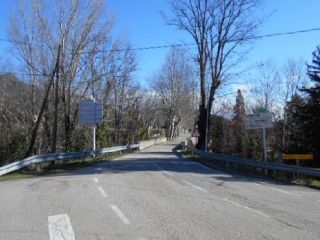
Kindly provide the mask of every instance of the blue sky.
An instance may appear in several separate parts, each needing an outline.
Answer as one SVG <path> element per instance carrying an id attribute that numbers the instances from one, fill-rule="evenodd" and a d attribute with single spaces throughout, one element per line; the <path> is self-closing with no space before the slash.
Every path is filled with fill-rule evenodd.
<path id="1" fill-rule="evenodd" d="M 161 11 L 171 14 L 166 0 L 108 0 L 106 6 L 116 14 L 116 23 L 115 30 L 116 34 L 122 34 L 128 37 L 135 47 L 140 47 L 178 43 L 185 42 L 191 42 L 185 34 L 178 31 L 172 27 L 167 26 L 159 13 Z M 266 13 L 273 12 L 272 16 L 260 27 L 259 32 L 260 35 L 271 33 L 290 31 L 309 28 L 320 27 L 319 14 L 320 4 L 320 0 L 310 0 L 306 1 L 298 0 L 266 0 L 262 10 Z M 309 61 L 312 53 L 316 46 L 320 45 L 320 32 L 314 32 L 299 35 L 270 38 L 256 41 L 253 45 L 253 50 L 249 53 L 248 59 L 244 64 L 249 66 L 256 62 L 272 59 L 281 64 L 288 58 L 293 58 L 297 59 L 301 57 Z M 154 72 L 158 70 L 163 62 L 168 49 L 160 49 L 156 50 L 146 50 L 137 52 L 139 68 L 135 75 L 135 77 L 144 84 L 147 77 Z M 9 17 L 14 7 L 20 1 L 16 0 L 1 0 L 0 17 L 0 38 L 6 38 L 6 31 L 9 21 Z M 8 46 L 4 43 L 0 41 L 0 56 L 8 56 L 7 50 Z"/>

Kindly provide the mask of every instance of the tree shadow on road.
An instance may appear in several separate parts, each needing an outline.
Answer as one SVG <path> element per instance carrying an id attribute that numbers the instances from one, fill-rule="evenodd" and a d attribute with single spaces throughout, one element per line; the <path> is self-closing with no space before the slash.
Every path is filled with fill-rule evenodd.
<path id="1" fill-rule="evenodd" d="M 95 174 L 127 174 L 141 172 L 170 172 L 173 174 L 186 173 L 197 174 L 223 182 L 255 182 L 260 181 L 269 182 L 273 184 L 288 185 L 286 182 L 275 181 L 271 179 L 256 177 L 234 172 L 227 172 L 224 170 L 219 169 L 191 159 L 185 159 L 180 151 L 181 147 L 174 145 L 171 152 L 169 151 L 161 151 L 139 152 L 123 156 L 118 159 L 110 161 L 102 161 L 93 165 L 84 167 L 85 168 L 80 167 L 72 169 L 68 169 L 62 172 L 54 172 L 49 174 L 53 176 L 88 175 Z"/>

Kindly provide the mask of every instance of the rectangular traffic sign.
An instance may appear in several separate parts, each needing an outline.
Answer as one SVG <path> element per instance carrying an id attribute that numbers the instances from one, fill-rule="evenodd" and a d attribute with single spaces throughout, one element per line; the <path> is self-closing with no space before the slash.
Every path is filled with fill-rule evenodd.
<path id="1" fill-rule="evenodd" d="M 284 154 L 283 156 L 283 160 L 313 160 L 314 158 L 313 154 Z"/>
<path id="2" fill-rule="evenodd" d="M 90 101 L 92 100 L 83 100 L 80 102 L 79 115 L 79 123 L 82 124 L 91 124 L 89 125 L 101 124 L 103 119 L 103 105 L 102 100 Z"/>
<path id="3" fill-rule="evenodd" d="M 259 112 L 261 113 L 251 114 L 246 116 L 246 129 L 255 129 L 268 128 L 272 128 L 273 126 L 272 117 L 272 113 L 270 112 Z"/>

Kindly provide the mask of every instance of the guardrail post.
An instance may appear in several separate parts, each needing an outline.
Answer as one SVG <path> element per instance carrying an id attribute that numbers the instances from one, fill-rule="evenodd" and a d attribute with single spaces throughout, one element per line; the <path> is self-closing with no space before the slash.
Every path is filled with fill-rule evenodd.
<path id="1" fill-rule="evenodd" d="M 36 172 L 39 174 L 43 173 L 43 163 L 37 163 L 36 166 Z"/>

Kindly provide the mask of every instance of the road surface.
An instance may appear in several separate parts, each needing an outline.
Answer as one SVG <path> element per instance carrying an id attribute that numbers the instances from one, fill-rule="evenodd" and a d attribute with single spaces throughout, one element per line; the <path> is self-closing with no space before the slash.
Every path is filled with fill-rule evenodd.
<path id="1" fill-rule="evenodd" d="M 283 184 L 239 175 L 228 174 L 182 158 L 176 150 L 177 140 L 152 147 L 143 152 L 128 154 L 114 161 L 79 170 L 73 170 L 67 174 L 11 181 L 0 181 L 0 239 L 49 240 L 65 239 L 74 240 L 125 239 L 135 240 L 158 239 L 209 239 L 241 239 L 245 240 L 254 239 L 291 239 L 320 239 L 320 195 L 318 191 L 303 187 Z"/>

